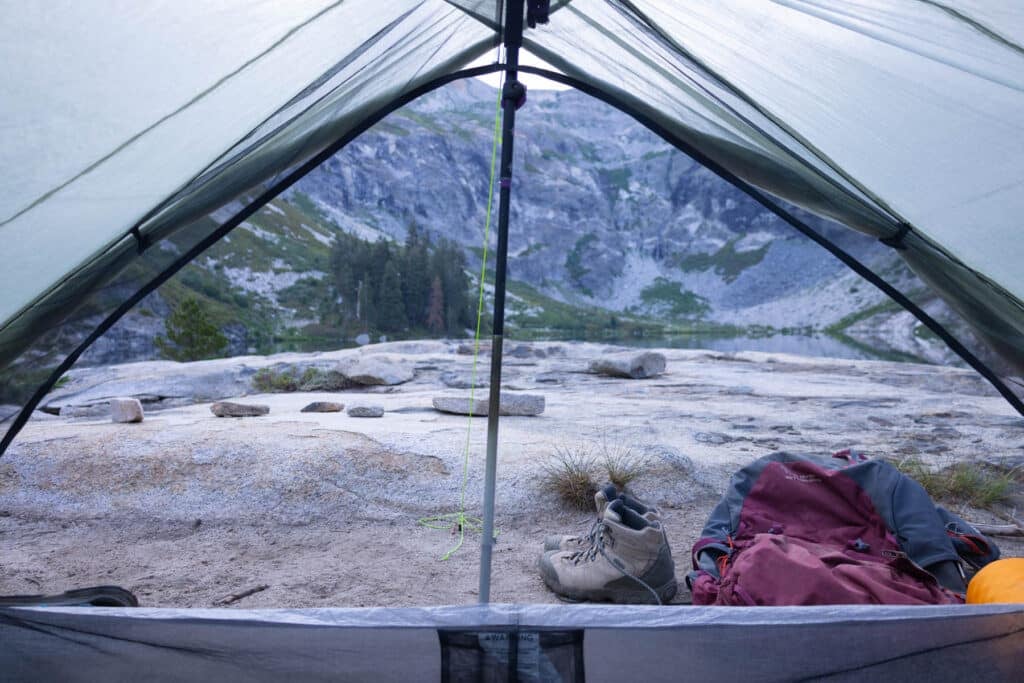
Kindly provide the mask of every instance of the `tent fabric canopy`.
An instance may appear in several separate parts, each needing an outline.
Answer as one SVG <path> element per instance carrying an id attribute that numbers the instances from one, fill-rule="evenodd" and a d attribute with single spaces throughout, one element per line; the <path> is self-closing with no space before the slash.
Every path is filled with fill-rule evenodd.
<path id="1" fill-rule="evenodd" d="M 501 0 L 236 0 L 187 4 L 106 0 L 101 3 L 7 4 L 0 30 L 0 127 L 5 133 L 0 159 L 9 174 L 0 201 L 0 232 L 6 260 L 0 271 L 0 388 L 13 364 L 76 319 L 116 320 L 124 305 L 238 224 L 300 174 L 399 103 L 449 78 L 502 41 Z M 1017 235 L 1024 197 L 1024 7 L 1010 0 L 731 0 L 683 3 L 671 0 L 554 0 L 550 24 L 526 31 L 522 48 L 650 122 L 727 173 L 784 200 L 884 240 L 1000 354 L 1024 373 L 1024 244 Z M 1009 681 L 1017 673 L 1023 612 L 1012 606 L 930 608 L 835 607 L 737 610 L 512 607 L 479 610 L 234 612 L 183 610 L 102 611 L 80 608 L 0 611 L 1 660 L 15 677 L 85 675 L 92 670 L 129 676 L 163 659 L 165 675 L 305 674 L 359 677 L 388 666 L 384 679 L 404 680 L 434 666 L 439 629 L 575 629 L 585 635 L 583 653 L 589 672 L 636 672 L 638 661 L 652 680 L 678 678 L 678 665 L 664 653 L 690 653 L 686 667 L 715 674 L 724 658 L 751 643 L 750 677 L 773 666 L 784 677 L 810 674 L 854 677 L 870 669 L 898 675 L 972 673 Z M 790 658 L 773 648 L 781 639 L 791 639 Z M 391 657 L 405 646 L 411 657 Z"/>
<path id="2" fill-rule="evenodd" d="M 498 0 L 305 0 L 287 3 L 234 0 L 213 5 L 108 1 L 103 4 L 22 5 L 8 7 L 0 31 L 2 130 L 1 163 L 12 172 L 0 201 L 0 231 L 6 261 L 0 272 L 0 368 L 4 368 L 147 250 L 176 248 L 167 239 L 187 228 L 208 234 L 270 183 L 307 161 L 397 99 L 462 68 L 500 42 L 501 4 Z M 1024 241 L 1018 237 L 1024 199 L 1024 8 L 1013 2 L 775 0 L 681 3 L 664 0 L 565 0 L 552 3 L 551 23 L 526 31 L 523 47 L 573 78 L 610 94 L 752 185 L 878 238 L 893 238 L 912 267 L 1005 358 L 1024 373 Z"/>

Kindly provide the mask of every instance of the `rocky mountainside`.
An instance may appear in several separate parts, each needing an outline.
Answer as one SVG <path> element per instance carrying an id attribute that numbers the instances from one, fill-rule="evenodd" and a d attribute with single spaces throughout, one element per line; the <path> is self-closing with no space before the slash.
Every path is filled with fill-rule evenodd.
<path id="1" fill-rule="evenodd" d="M 948 362 L 952 356 L 911 318 L 819 248 L 750 199 L 619 112 L 578 92 L 533 91 L 518 120 L 510 247 L 510 324 L 529 336 L 590 337 L 579 321 L 600 319 L 603 338 L 613 338 L 621 320 L 663 323 L 658 342 L 732 349 L 751 348 L 854 357 L 882 357 Z M 486 212 L 496 91 L 479 81 L 467 80 L 445 87 L 396 112 L 348 146 L 183 271 L 101 340 L 85 359 L 92 363 L 156 357 L 152 340 L 169 308 L 187 294 L 200 295 L 232 340 L 231 353 L 339 347 L 354 342 L 324 324 L 323 315 L 336 299 L 329 280 L 329 252 L 337 230 L 369 239 L 402 241 L 413 224 L 434 239 L 448 238 L 465 247 L 472 273 L 479 272 Z M 814 226 L 910 291 L 922 289 L 891 251 L 863 236 L 805 215 Z"/>

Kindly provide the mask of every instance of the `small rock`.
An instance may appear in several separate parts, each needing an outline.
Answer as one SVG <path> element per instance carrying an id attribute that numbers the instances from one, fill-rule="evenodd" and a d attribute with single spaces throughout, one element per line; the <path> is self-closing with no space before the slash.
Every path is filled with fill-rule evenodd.
<path id="1" fill-rule="evenodd" d="M 348 408 L 347 413 L 350 417 L 367 418 L 379 418 L 383 416 L 385 411 L 384 411 L 383 407 L 374 405 L 355 405 Z"/>
<path id="2" fill-rule="evenodd" d="M 60 417 L 83 418 L 88 418 L 101 417 L 110 413 L 109 403 L 98 403 L 94 404 L 72 405 L 62 406 L 59 411 Z"/>
<path id="3" fill-rule="evenodd" d="M 474 355 L 475 351 L 475 344 L 471 342 L 472 343 L 460 343 L 455 352 L 460 355 Z M 479 355 L 486 355 L 490 354 L 491 348 L 491 344 L 487 342 L 485 343 L 480 343 L 479 348 Z"/>
<path id="4" fill-rule="evenodd" d="M 398 385 L 412 380 L 415 375 L 413 368 L 401 361 L 379 356 L 369 356 L 359 360 L 352 366 L 344 370 L 344 374 L 352 381 L 362 385 Z"/>
<path id="5" fill-rule="evenodd" d="M 694 470 L 693 462 L 690 457 L 683 454 L 676 449 L 669 446 L 656 446 L 649 450 L 653 455 L 659 458 L 679 471 L 690 473 Z"/>
<path id="6" fill-rule="evenodd" d="M 307 413 L 326 413 L 341 412 L 344 408 L 344 404 L 334 402 L 320 401 L 309 403 L 300 412 Z"/>
<path id="7" fill-rule="evenodd" d="M 705 444 L 716 445 L 721 445 L 735 441 L 736 439 L 726 434 L 718 432 L 694 432 L 693 437 L 696 442 Z"/>
<path id="8" fill-rule="evenodd" d="M 502 393 L 500 404 L 499 414 L 503 416 L 533 416 L 540 415 L 545 410 L 545 399 L 543 395 L 529 394 L 516 394 Z M 436 410 L 448 413 L 468 415 L 472 406 L 472 416 L 486 416 L 488 412 L 488 398 L 474 398 L 471 405 L 469 397 L 447 396 L 439 396 L 432 400 L 433 405 Z"/>
<path id="9" fill-rule="evenodd" d="M 218 417 L 252 417 L 265 415 L 269 413 L 270 409 L 268 405 L 250 404 L 245 404 L 223 401 L 212 404 L 210 408 L 214 415 Z"/>
<path id="10" fill-rule="evenodd" d="M 644 379 L 653 377 L 664 372 L 666 365 L 666 360 L 663 354 L 655 352 L 645 352 L 638 354 L 626 353 L 610 354 L 592 362 L 589 368 L 591 372 L 614 377 L 637 379 Z"/>
<path id="11" fill-rule="evenodd" d="M 441 374 L 440 379 L 442 383 L 451 388 L 458 389 L 470 389 L 473 385 L 472 376 L 468 373 L 461 373 L 448 371 Z M 476 388 L 485 388 L 490 386 L 485 372 L 478 372 L 475 383 Z"/>
<path id="12" fill-rule="evenodd" d="M 518 358 L 529 358 L 533 356 L 533 351 L 531 347 L 525 344 L 518 344 L 506 352 L 507 356 Z"/>
<path id="13" fill-rule="evenodd" d="M 115 398 L 110 400 L 110 406 L 112 421 L 115 423 L 135 423 L 142 422 L 144 417 L 142 405 L 138 399 L 132 398 Z"/>
<path id="14" fill-rule="evenodd" d="M 355 341 L 358 345 L 363 346 L 369 344 L 371 340 L 369 334 L 363 333 L 356 336 Z"/>

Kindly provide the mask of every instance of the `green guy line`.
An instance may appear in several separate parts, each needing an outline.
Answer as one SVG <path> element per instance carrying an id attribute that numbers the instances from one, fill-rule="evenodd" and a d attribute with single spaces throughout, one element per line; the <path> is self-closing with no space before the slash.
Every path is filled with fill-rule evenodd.
<path id="1" fill-rule="evenodd" d="M 456 525 L 459 533 L 459 541 L 442 556 L 441 560 L 448 560 L 463 544 L 467 527 L 472 531 L 479 532 L 482 528 L 482 519 L 475 517 L 467 517 L 465 513 L 465 502 L 468 479 L 473 412 L 474 405 L 481 329 L 485 295 L 485 283 L 496 170 L 498 143 L 500 136 L 501 108 L 501 100 L 504 77 L 503 71 L 499 81 L 493 137 L 488 196 L 485 224 L 482 262 L 479 283 L 478 302 L 472 363 L 469 407 L 459 507 L 459 511 L 455 513 L 442 514 L 421 518 L 417 523 L 428 528 L 447 530 Z"/>

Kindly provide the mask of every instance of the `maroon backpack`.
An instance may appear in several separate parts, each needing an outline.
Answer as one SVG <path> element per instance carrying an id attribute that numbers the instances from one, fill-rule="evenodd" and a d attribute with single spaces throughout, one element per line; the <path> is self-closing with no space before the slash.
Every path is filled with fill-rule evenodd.
<path id="1" fill-rule="evenodd" d="M 740 605 L 903 604 L 953 604 L 962 602 L 964 587 L 957 548 L 973 553 L 972 564 L 983 564 L 998 557 L 998 548 L 957 517 L 936 507 L 922 487 L 888 463 L 844 451 L 831 458 L 777 453 L 765 456 L 733 475 L 728 491 L 713 511 L 692 553 L 694 569 L 687 578 L 695 604 Z"/>

